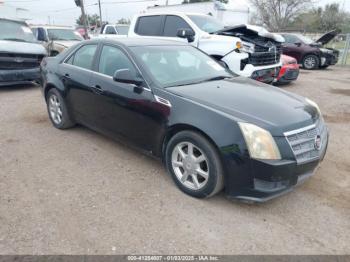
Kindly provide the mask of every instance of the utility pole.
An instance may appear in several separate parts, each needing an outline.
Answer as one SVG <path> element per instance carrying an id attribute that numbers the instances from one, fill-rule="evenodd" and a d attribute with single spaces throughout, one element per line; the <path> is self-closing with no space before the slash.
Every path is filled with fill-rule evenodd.
<path id="1" fill-rule="evenodd" d="M 100 19 L 100 25 L 102 28 L 103 21 L 102 17 L 101 2 L 102 1 L 98 0 L 99 9 Z"/>
<path id="2" fill-rule="evenodd" d="M 77 6 L 81 8 L 83 24 L 85 33 L 85 38 L 89 37 L 88 36 L 88 32 L 87 19 L 84 6 L 84 0 L 74 0 Z"/>

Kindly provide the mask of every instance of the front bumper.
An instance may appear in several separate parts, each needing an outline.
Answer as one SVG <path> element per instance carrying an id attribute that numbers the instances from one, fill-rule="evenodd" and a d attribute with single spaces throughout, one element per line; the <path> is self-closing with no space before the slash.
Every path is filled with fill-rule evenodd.
<path id="1" fill-rule="evenodd" d="M 33 82 L 40 82 L 41 75 L 40 74 L 40 68 L 38 67 L 36 68 L 29 69 L 13 70 L 0 70 L 0 86 L 6 86 L 22 84 Z"/>
<path id="2" fill-rule="evenodd" d="M 221 58 L 228 66 L 230 70 L 237 74 L 241 76 L 252 78 L 259 81 L 267 83 L 271 83 L 277 76 L 280 69 L 282 65 L 281 61 L 278 63 L 270 65 L 259 66 L 255 66 L 251 64 L 245 64 L 244 62 L 249 58 L 249 54 L 245 53 L 232 52 Z"/>
<path id="3" fill-rule="evenodd" d="M 324 157 L 326 153 L 328 145 L 328 129 L 325 134 L 325 139 L 317 157 L 304 162 L 299 162 L 291 156 L 287 159 L 277 160 L 262 160 L 252 159 L 247 156 L 244 157 L 235 155 L 224 155 L 224 160 L 226 168 L 225 185 L 225 192 L 228 198 L 242 200 L 252 202 L 264 202 L 290 192 L 297 186 L 301 184 L 307 179 L 311 177 Z M 284 144 L 284 150 L 288 149 L 289 145 L 286 138 L 281 137 L 278 145 Z"/>
<path id="4" fill-rule="evenodd" d="M 298 65 L 290 64 L 292 65 L 284 65 L 281 69 L 276 82 L 281 84 L 288 83 L 292 81 L 294 81 L 298 78 L 300 70 Z"/>
<path id="5" fill-rule="evenodd" d="M 338 63 L 338 56 L 334 54 L 328 53 L 322 53 L 321 58 L 321 66 L 327 66 L 334 65 Z"/>

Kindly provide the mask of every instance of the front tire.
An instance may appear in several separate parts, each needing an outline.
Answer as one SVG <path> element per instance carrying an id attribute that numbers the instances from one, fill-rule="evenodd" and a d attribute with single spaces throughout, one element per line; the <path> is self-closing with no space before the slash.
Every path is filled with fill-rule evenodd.
<path id="1" fill-rule="evenodd" d="M 178 188 L 185 193 L 196 198 L 203 198 L 213 196 L 222 190 L 223 186 L 223 171 L 222 164 L 216 149 L 206 138 L 197 132 L 189 131 L 181 131 L 172 137 L 167 145 L 165 155 L 166 165 L 167 169 Z"/>
<path id="2" fill-rule="evenodd" d="M 309 54 L 311 55 L 306 55 L 303 59 L 303 60 L 302 64 L 304 69 L 311 70 L 318 69 L 320 64 L 320 62 L 319 58 L 315 55 Z"/>
<path id="3" fill-rule="evenodd" d="M 55 127 L 59 129 L 66 129 L 74 126 L 75 124 L 70 117 L 69 114 L 66 104 L 62 96 L 59 91 L 54 88 L 53 88 L 48 91 L 46 98 L 47 108 L 50 120 Z"/>

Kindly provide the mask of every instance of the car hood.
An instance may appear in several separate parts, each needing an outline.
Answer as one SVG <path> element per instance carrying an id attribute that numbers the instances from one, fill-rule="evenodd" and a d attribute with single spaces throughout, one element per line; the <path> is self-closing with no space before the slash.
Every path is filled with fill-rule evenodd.
<path id="1" fill-rule="evenodd" d="M 16 41 L 0 40 L 0 52 L 12 53 L 21 54 L 28 54 L 45 55 L 47 54 L 45 48 L 39 43 L 20 42 Z"/>
<path id="2" fill-rule="evenodd" d="M 269 38 L 276 41 L 281 43 L 285 42 L 284 38 L 281 35 L 267 31 L 265 28 L 258 26 L 246 24 L 241 24 L 243 25 L 231 26 L 233 27 L 228 27 L 219 31 L 215 32 L 215 34 L 234 33 L 240 33 L 244 35 L 246 35 L 254 33 L 262 37 Z"/>
<path id="3" fill-rule="evenodd" d="M 327 44 L 337 36 L 340 32 L 339 30 L 333 30 L 329 32 L 328 32 L 323 35 L 317 40 L 316 39 L 316 43 L 321 43 L 319 44 L 325 45 Z"/>
<path id="4" fill-rule="evenodd" d="M 176 95 L 186 98 L 224 114 L 236 121 L 240 121 L 252 123 L 268 130 L 275 136 L 282 136 L 284 132 L 293 130 L 313 124 L 318 117 L 317 109 L 308 104 L 304 98 L 262 83 L 242 77 L 235 77 L 235 78 L 190 85 L 171 87 L 167 88 L 168 91 Z"/>
<path id="5" fill-rule="evenodd" d="M 68 48 L 80 42 L 79 40 L 75 41 L 71 41 L 59 40 L 54 40 L 54 44 L 60 45 L 65 47 Z"/>

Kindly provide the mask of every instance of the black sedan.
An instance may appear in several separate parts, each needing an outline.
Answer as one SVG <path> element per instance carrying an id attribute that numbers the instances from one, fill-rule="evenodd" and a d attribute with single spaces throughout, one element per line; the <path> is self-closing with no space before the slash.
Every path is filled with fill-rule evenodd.
<path id="1" fill-rule="evenodd" d="M 310 176 L 323 158 L 326 151 L 328 140 L 328 131 L 317 105 L 310 100 L 246 78 L 236 76 L 198 49 L 183 43 L 154 39 L 126 39 L 115 40 L 99 39 L 80 43 L 54 58 L 46 58 L 41 65 L 43 89 L 50 119 L 56 128 L 63 129 L 72 127 L 77 123 L 81 124 L 111 137 L 132 143 L 144 151 L 162 159 L 167 169 L 177 186 L 184 192 L 192 196 L 200 198 L 212 196 L 224 188 L 228 197 L 252 201 L 264 201 L 287 192 Z"/>

